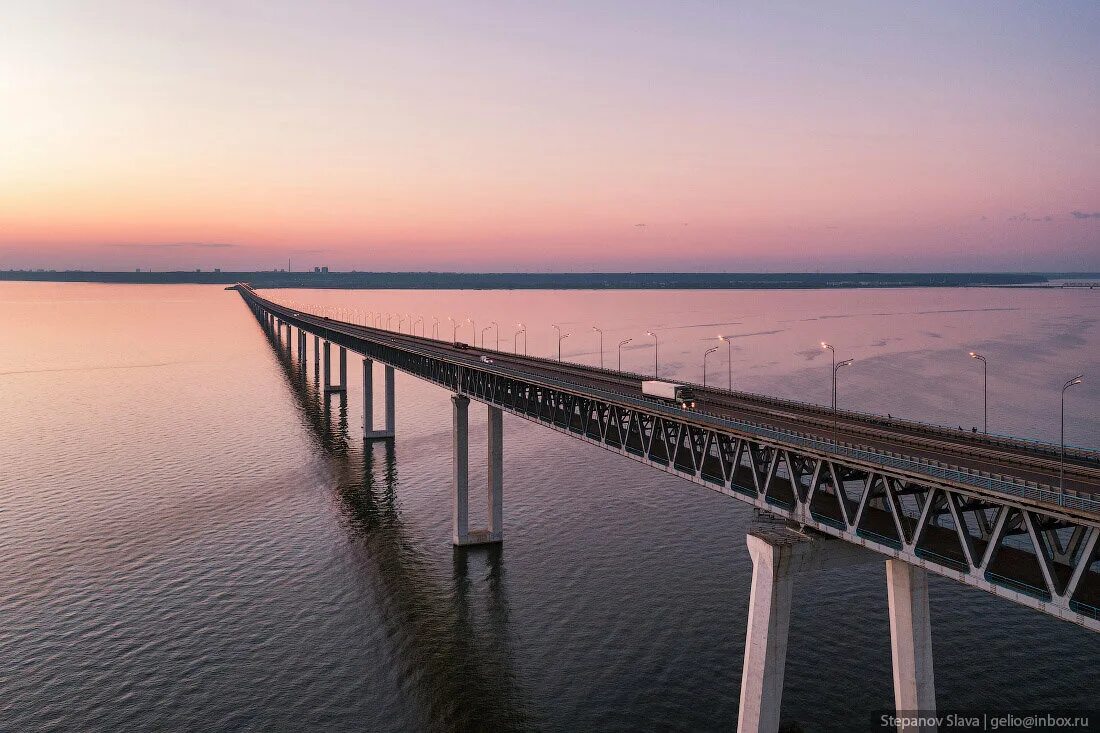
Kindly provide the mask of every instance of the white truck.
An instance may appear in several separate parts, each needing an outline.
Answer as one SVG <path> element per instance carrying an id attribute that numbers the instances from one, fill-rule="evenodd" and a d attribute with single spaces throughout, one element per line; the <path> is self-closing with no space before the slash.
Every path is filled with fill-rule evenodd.
<path id="1" fill-rule="evenodd" d="M 692 389 L 688 386 L 657 380 L 644 380 L 642 384 L 642 395 L 658 398 L 663 401 L 673 403 L 682 408 L 695 408 L 695 397 Z"/>

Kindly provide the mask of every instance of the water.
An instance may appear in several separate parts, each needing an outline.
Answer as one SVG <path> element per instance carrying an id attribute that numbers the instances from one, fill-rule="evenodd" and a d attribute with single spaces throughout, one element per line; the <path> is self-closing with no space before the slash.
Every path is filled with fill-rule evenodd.
<path id="1" fill-rule="evenodd" d="M 505 416 L 505 544 L 502 550 L 453 551 L 450 545 L 450 407 L 446 391 L 397 375 L 397 445 L 362 452 L 359 384 L 325 410 L 311 377 L 304 385 L 277 358 L 237 294 L 210 287 L 1 283 L 0 288 L 0 620 L 0 730 L 407 730 L 411 729 L 626 730 L 727 730 L 735 725 L 751 563 L 744 545 L 749 507 L 514 417 Z M 653 367 L 647 328 L 658 334 L 662 376 L 699 380 L 702 354 L 719 332 L 734 336 L 733 377 L 739 388 L 817 402 L 829 401 L 829 368 L 818 344 L 824 338 L 857 363 L 842 376 L 841 405 L 968 427 L 980 420 L 981 369 L 965 355 L 973 348 L 990 357 L 990 430 L 1057 440 L 1060 384 L 1080 371 L 1094 375 L 1067 400 L 1067 442 L 1095 446 L 1100 432 L 1100 304 L 1095 291 L 974 289 L 764 292 L 275 292 L 280 300 L 391 312 L 438 315 L 449 338 L 448 316 L 501 325 L 501 346 L 511 348 L 514 322 L 527 322 L 530 353 L 556 353 L 555 321 L 572 335 L 563 341 L 563 357 L 597 364 L 599 316 L 609 366 L 624 338 L 623 368 L 643 372 Z M 941 707 L 1089 707 L 1100 636 L 945 580 L 931 579 L 937 699 Z M 783 717 L 809 731 L 861 726 L 892 704 L 884 571 L 877 564 L 800 578 L 792 617 Z M 471 486 L 484 486 L 484 409 L 471 405 Z M 712 384 L 727 379 L 724 347 L 708 360 Z"/>

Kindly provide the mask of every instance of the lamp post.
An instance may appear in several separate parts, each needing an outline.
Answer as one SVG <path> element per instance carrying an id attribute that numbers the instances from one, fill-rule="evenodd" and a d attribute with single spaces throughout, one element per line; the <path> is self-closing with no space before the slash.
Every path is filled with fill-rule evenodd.
<path id="1" fill-rule="evenodd" d="M 838 363 L 833 367 L 832 392 L 833 416 L 833 437 L 834 445 L 838 444 L 837 435 L 837 375 L 840 369 L 853 363 L 854 359 L 847 359 Z"/>
<path id="2" fill-rule="evenodd" d="M 1064 428 L 1065 394 L 1069 387 L 1082 383 L 1084 375 L 1081 374 L 1066 382 L 1061 391 L 1060 436 L 1060 461 L 1059 494 L 1064 493 L 1064 465 L 1065 447 Z"/>
<path id="3" fill-rule="evenodd" d="M 732 343 L 730 339 L 723 335 L 719 335 L 718 338 L 720 342 L 725 342 L 727 346 L 728 372 L 728 391 L 732 391 Z"/>
<path id="4" fill-rule="evenodd" d="M 983 366 L 983 433 L 988 434 L 988 384 L 987 361 L 984 356 L 972 351 L 968 355 L 973 359 L 979 360 Z"/>
<path id="5" fill-rule="evenodd" d="M 622 347 L 633 340 L 629 338 L 624 340 L 623 340 L 618 343 L 618 371 L 621 372 L 621 363 Z"/>
<path id="6" fill-rule="evenodd" d="M 656 379 L 658 375 L 658 340 L 656 334 L 650 331 L 647 331 L 646 334 L 654 339 L 654 378 Z"/>
<path id="7" fill-rule="evenodd" d="M 466 320 L 470 324 L 472 328 L 473 346 L 477 347 L 477 333 L 476 324 L 473 319 L 468 317 Z"/>
<path id="8" fill-rule="evenodd" d="M 499 325 L 496 321 L 491 321 L 491 325 L 494 327 L 496 339 L 495 344 L 495 350 L 499 352 L 499 336 L 500 338 L 499 329 Z M 483 347 L 484 345 L 484 335 L 483 337 Z"/>
<path id="9" fill-rule="evenodd" d="M 561 344 L 564 338 L 566 338 L 571 334 L 567 333 L 563 333 L 561 327 L 556 324 L 552 324 L 554 328 L 558 330 L 558 361 L 561 362 Z"/>
<path id="10" fill-rule="evenodd" d="M 452 317 L 448 316 L 447 320 L 451 322 L 452 326 L 452 342 L 457 342 L 457 321 Z"/>
<path id="11" fill-rule="evenodd" d="M 440 322 L 438 317 L 433 317 L 433 338 L 438 339 L 439 329 Z"/>
<path id="12" fill-rule="evenodd" d="M 484 347 L 485 342 L 486 338 L 485 335 L 486 331 L 490 330 L 492 327 L 491 325 L 484 327 L 481 331 L 481 336 L 482 346 Z"/>
<path id="13" fill-rule="evenodd" d="M 823 349 L 827 349 L 831 352 L 832 362 L 831 369 L 835 377 L 836 363 L 836 355 L 834 347 L 826 342 L 822 341 L 821 345 Z M 831 405 L 834 411 L 836 410 L 835 393 Z"/>
<path id="14" fill-rule="evenodd" d="M 417 319 L 413 326 L 413 331 L 415 335 L 415 324 L 420 322 L 421 328 L 421 336 L 423 336 L 424 326 L 424 317 L 419 315 Z"/>
<path id="15" fill-rule="evenodd" d="M 705 351 L 703 358 L 703 386 L 706 387 L 707 383 L 707 372 L 706 361 L 707 357 L 712 353 L 717 351 L 719 347 L 715 346 L 710 348 Z"/>
<path id="16" fill-rule="evenodd" d="M 386 326 L 387 330 L 392 330 L 391 324 L 392 320 L 392 314 L 387 314 L 386 317 Z"/>
<path id="17" fill-rule="evenodd" d="M 604 355 L 603 332 L 599 327 L 593 325 L 591 329 L 599 334 L 600 362 L 600 368 L 603 369 L 604 367 Z"/>
<path id="18" fill-rule="evenodd" d="M 525 342 L 525 357 L 527 353 L 527 339 L 525 327 L 523 323 L 517 323 L 518 330 L 514 333 L 514 353 L 518 355 L 518 337 L 520 333 L 523 333 Z"/>
<path id="19" fill-rule="evenodd" d="M 405 320 L 405 316 L 398 314 L 398 333 L 402 333 L 403 324 Z"/>

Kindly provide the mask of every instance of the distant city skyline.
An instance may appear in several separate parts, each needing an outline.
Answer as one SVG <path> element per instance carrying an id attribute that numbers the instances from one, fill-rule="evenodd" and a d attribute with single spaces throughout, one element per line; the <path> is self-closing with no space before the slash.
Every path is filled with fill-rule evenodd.
<path id="1" fill-rule="evenodd" d="M 343 7 L 274 2 L 260 5 L 130 1 L 95 4 L 29 0 L 6 7 L 0 75 L 0 268 L 210 270 L 296 269 L 497 272 L 655 271 L 824 272 L 1100 271 L 1100 84 L 1100 5 L 1094 2 L 929 4 L 871 3 L 738 5 L 706 2 L 571 2 L 538 4 L 364 3 Z"/>

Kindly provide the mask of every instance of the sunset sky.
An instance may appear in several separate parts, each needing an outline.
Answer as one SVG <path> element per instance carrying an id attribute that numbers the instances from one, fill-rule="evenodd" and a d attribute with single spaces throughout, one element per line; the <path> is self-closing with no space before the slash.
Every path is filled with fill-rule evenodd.
<path id="1" fill-rule="evenodd" d="M 594 1 L 205 2 L 8 0 L 0 24 L 0 268 L 255 268 L 329 266 L 334 269 L 537 270 L 1100 270 L 1100 2 L 743 3 L 732 0 Z"/>

